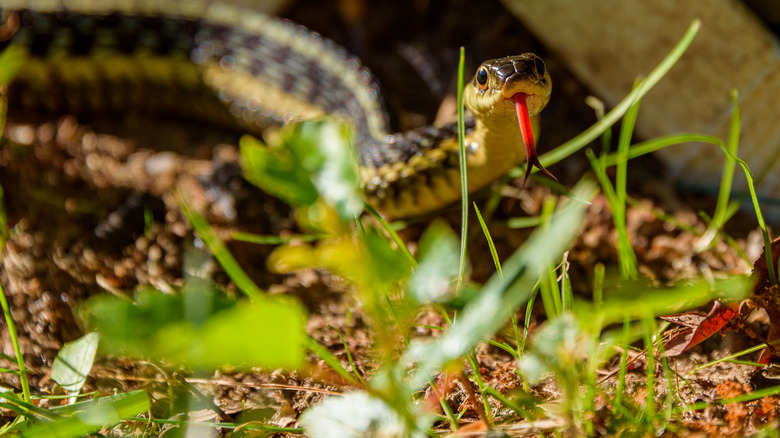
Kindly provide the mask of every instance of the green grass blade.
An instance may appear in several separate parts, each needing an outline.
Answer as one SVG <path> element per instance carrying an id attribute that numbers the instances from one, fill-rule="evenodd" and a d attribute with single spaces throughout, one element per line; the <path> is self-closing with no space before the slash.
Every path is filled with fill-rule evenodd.
<path id="1" fill-rule="evenodd" d="M 723 406 L 732 403 L 742 403 L 760 399 L 764 397 L 777 396 L 780 392 L 780 386 L 772 386 L 772 387 L 761 389 L 729 398 L 717 400 L 713 402 L 698 402 L 685 406 L 677 408 L 676 413 L 680 414 L 686 412 L 700 410 L 712 405 L 719 406 Z"/>
<path id="2" fill-rule="evenodd" d="M 718 364 L 722 362 L 727 362 L 731 361 L 736 358 L 761 350 L 768 347 L 767 343 L 763 343 L 748 348 L 724 357 L 706 363 L 699 366 L 688 372 L 685 377 L 688 378 L 694 374 L 700 371 Z M 772 343 L 775 344 L 780 343 L 780 340 L 777 340 Z"/>
<path id="3" fill-rule="evenodd" d="M 231 239 L 239 241 L 261 245 L 278 245 L 288 243 L 292 241 L 303 242 L 312 242 L 326 238 L 331 236 L 324 234 L 311 234 L 290 236 L 260 235 L 252 233 L 236 231 L 232 231 L 230 235 Z"/>
<path id="4" fill-rule="evenodd" d="M 617 201 L 622 210 L 622 214 L 625 215 L 625 210 L 628 160 L 627 157 L 641 100 L 638 98 L 628 109 L 624 116 L 619 133 L 617 149 L 617 157 L 615 183 L 615 189 Z"/>
<path id="5" fill-rule="evenodd" d="M 382 217 L 374 207 L 368 204 L 365 204 L 365 209 L 379 222 L 382 227 L 396 244 L 407 261 L 412 268 L 417 268 L 417 262 L 410 252 L 400 237 L 387 221 Z"/>
<path id="6" fill-rule="evenodd" d="M 75 437 L 84 436 L 98 431 L 104 427 L 116 424 L 123 420 L 131 419 L 150 409 L 151 405 L 148 395 L 142 389 L 78 403 L 66 406 L 57 412 L 63 412 L 72 411 L 72 415 L 57 420 L 53 422 L 41 423 L 32 426 L 24 432 L 24 436 L 32 438 L 69 437 Z"/>
<path id="7" fill-rule="evenodd" d="M 732 188 L 734 175 L 736 167 L 736 160 L 729 155 L 737 156 L 741 126 L 740 115 L 740 110 L 737 90 L 733 89 L 731 92 L 732 108 L 732 114 L 727 149 L 730 155 L 726 154 L 721 175 L 721 181 L 715 211 L 712 219 L 707 230 L 696 245 L 696 250 L 700 252 L 707 248 L 717 235 L 720 229 L 725 223 L 728 217 L 729 203 L 729 198 Z"/>
<path id="8" fill-rule="evenodd" d="M 488 244 L 490 252 L 496 267 L 496 272 L 501 278 L 503 275 L 499 258 L 498 257 L 495 245 L 487 227 L 479 209 L 474 202 L 474 208 L 479 222 Z"/>
<path id="9" fill-rule="evenodd" d="M 510 400 L 504 395 L 499 392 L 494 388 L 486 385 L 485 391 L 487 394 L 493 397 L 505 406 L 511 409 L 526 419 L 533 420 L 536 416 L 532 413 L 523 408 Z"/>
<path id="10" fill-rule="evenodd" d="M 342 335 L 332 324 L 328 324 L 329 327 L 334 330 L 342 342 L 347 356 L 348 362 L 352 368 L 353 374 L 358 381 L 364 386 L 367 386 L 365 381 L 358 371 L 357 367 L 354 362 L 350 351 L 349 346 L 345 339 Z"/>
<path id="11" fill-rule="evenodd" d="M 646 354 L 646 381 L 645 388 L 647 392 L 645 402 L 644 413 L 645 419 L 652 428 L 652 422 L 655 418 L 656 414 L 655 403 L 655 360 L 652 335 L 655 330 L 655 324 L 653 314 L 649 314 L 642 318 L 643 334 L 643 338 Z"/>
<path id="12" fill-rule="evenodd" d="M 585 99 L 585 103 L 593 109 L 596 115 L 596 121 L 603 119 L 605 115 L 605 107 L 603 102 L 595 96 L 587 96 Z M 601 134 L 601 150 L 599 156 L 602 157 L 606 156 L 610 151 L 612 140 L 612 130 L 610 126 Z"/>
<path id="13" fill-rule="evenodd" d="M 186 194 L 181 188 L 176 188 L 173 193 L 176 200 L 180 207 L 182 212 L 191 224 L 209 250 L 214 256 L 228 275 L 240 290 L 244 292 L 252 301 L 257 301 L 264 293 L 245 272 L 207 221 L 196 209 Z"/>
<path id="14" fill-rule="evenodd" d="M 460 51 L 458 73 L 458 90 L 457 95 L 458 117 L 459 162 L 461 191 L 461 217 L 461 236 L 460 259 L 457 282 L 457 287 L 459 290 L 462 284 L 466 266 L 466 256 L 468 221 L 468 193 L 467 170 L 467 161 L 465 149 L 465 126 L 463 96 L 464 80 L 465 58 L 465 48 L 461 46 Z"/>
<path id="15" fill-rule="evenodd" d="M 30 402 L 31 398 L 30 389 L 27 376 L 27 371 L 25 366 L 21 349 L 18 339 L 17 334 L 8 303 L 2 285 L 0 285 L 0 302 L 8 329 L 8 333 L 14 350 L 15 357 L 19 370 L 18 372 L 20 377 L 23 394 L 23 400 L 28 403 Z"/>
<path id="16" fill-rule="evenodd" d="M 617 248 L 618 250 L 618 261 L 622 278 L 633 279 L 637 277 L 637 262 L 635 254 L 628 235 L 625 212 L 625 202 L 621 204 L 615 191 L 606 173 L 606 169 L 602 166 L 603 160 L 596 158 L 592 151 L 587 150 L 586 154 L 597 177 L 613 214 L 613 221 L 618 234 Z"/>
<path id="17" fill-rule="evenodd" d="M 0 398 L 9 402 L 3 404 L 5 408 L 10 409 L 19 414 L 31 419 L 40 420 L 56 420 L 60 418 L 60 416 L 50 410 L 44 409 L 33 404 L 19 399 L 14 394 L 7 394 L 3 392 L 0 392 Z"/>
<path id="18" fill-rule="evenodd" d="M 309 350 L 313 354 L 324 362 L 340 376 L 349 382 L 357 386 L 360 386 L 360 382 L 356 380 L 354 376 L 342 366 L 341 362 L 328 350 L 311 337 L 307 337 L 304 342 L 305 348 Z"/>
<path id="19" fill-rule="evenodd" d="M 627 181 L 628 153 L 641 99 L 637 99 L 628 109 L 622 121 L 617 148 L 617 155 L 614 204 L 611 204 L 615 223 L 618 234 L 618 250 L 619 264 L 623 278 L 635 279 L 638 275 L 637 261 L 626 225 L 626 191 Z"/>

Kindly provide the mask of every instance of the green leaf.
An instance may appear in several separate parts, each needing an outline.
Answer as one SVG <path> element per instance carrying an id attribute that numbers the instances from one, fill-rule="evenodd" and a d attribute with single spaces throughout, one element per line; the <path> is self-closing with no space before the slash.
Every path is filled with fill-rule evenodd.
<path id="1" fill-rule="evenodd" d="M 71 394 L 78 394 L 86 379 L 92 367 L 100 338 L 96 332 L 90 332 L 77 340 L 64 344 L 54 361 L 52 368 L 52 373 L 51 378 Z"/>
<path id="2" fill-rule="evenodd" d="M 363 241 L 366 251 L 366 262 L 365 266 L 360 266 L 352 267 L 351 270 L 363 270 L 370 281 L 369 285 L 379 289 L 381 285 L 387 285 L 392 284 L 404 279 L 410 272 L 410 268 L 402 252 L 392 246 L 390 242 L 374 230 L 369 230 L 365 235 Z"/>
<path id="3" fill-rule="evenodd" d="M 269 147 L 248 136 L 242 138 L 240 144 L 245 177 L 252 183 L 296 207 L 312 207 L 318 199 L 324 200 L 326 204 L 334 208 L 342 220 L 352 220 L 363 208 L 362 194 L 359 183 L 357 162 L 350 141 L 350 132 L 348 128 L 330 120 L 314 120 L 288 125 L 283 128 L 279 137 L 279 144 L 274 147 Z"/>
<path id="4" fill-rule="evenodd" d="M 239 142 L 241 153 L 244 176 L 254 185 L 294 206 L 310 206 L 316 202 L 318 195 L 316 189 L 310 179 L 308 174 L 299 164 L 291 152 L 281 148 L 271 149 L 256 139 L 250 136 L 243 136 Z"/>
<path id="5" fill-rule="evenodd" d="M 342 219 L 351 220 L 363 210 L 362 193 L 359 184 L 357 162 L 350 141 L 350 130 L 345 126 L 329 120 L 303 122 L 292 126 L 284 137 L 284 143 L 292 151 L 301 167 L 307 171 L 321 198 L 336 209 Z"/>
<path id="6" fill-rule="evenodd" d="M 304 428 L 308 437 L 315 438 L 360 438 L 370 436 L 404 436 L 423 437 L 421 433 L 410 433 L 395 411 L 390 408 L 386 403 L 379 399 L 362 392 L 351 392 L 338 397 L 329 397 L 320 403 L 309 408 L 301 414 L 300 423 Z"/>
<path id="7" fill-rule="evenodd" d="M 105 339 L 100 348 L 108 353 L 144 357 L 150 356 L 185 364 L 191 367 L 203 367 L 213 369 L 230 366 L 246 369 L 254 366 L 271 367 L 296 367 L 303 362 L 303 343 L 305 339 L 305 312 L 299 304 L 292 300 L 263 297 L 251 302 L 230 302 L 216 294 L 211 305 L 212 313 L 205 319 L 200 314 L 195 322 L 185 318 L 185 299 L 180 296 L 167 295 L 154 291 L 146 290 L 139 294 L 135 304 L 113 297 L 95 297 L 87 302 L 89 322 Z"/>
<path id="8" fill-rule="evenodd" d="M 410 293 L 420 303 L 440 302 L 447 301 L 455 279 L 458 275 L 459 259 L 459 245 L 458 238 L 455 234 L 443 220 L 437 220 L 432 223 L 423 234 L 419 242 L 418 267 L 411 276 L 408 283 Z"/>
<path id="9" fill-rule="evenodd" d="M 96 432 L 105 427 L 109 427 L 123 420 L 134 418 L 150 409 L 150 402 L 147 393 L 140 390 L 54 408 L 50 410 L 67 417 L 50 422 L 37 424 L 28 428 L 23 434 L 26 438 L 51 437 L 58 438 L 79 437 Z"/>
<path id="10" fill-rule="evenodd" d="M 161 328 L 152 340 L 153 347 L 159 356 L 195 367 L 203 367 L 214 369 L 229 366 L 236 368 L 247 369 L 257 366 L 272 368 L 294 368 L 303 364 L 304 354 L 303 345 L 305 338 L 305 318 L 303 310 L 291 301 L 265 299 L 256 305 L 241 303 L 228 310 L 213 315 L 200 329 L 188 323 L 171 324 Z"/>

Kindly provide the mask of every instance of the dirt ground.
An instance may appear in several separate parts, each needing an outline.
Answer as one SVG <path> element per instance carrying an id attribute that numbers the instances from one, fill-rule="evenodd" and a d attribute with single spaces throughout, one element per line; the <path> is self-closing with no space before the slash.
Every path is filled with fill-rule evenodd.
<path id="1" fill-rule="evenodd" d="M 221 230 L 236 229 L 267 235 L 296 232 L 289 208 L 245 182 L 237 172 L 236 134 L 177 120 L 153 120 L 134 114 L 113 118 L 27 113 L 10 109 L 7 135 L 17 146 L 4 145 L 0 153 L 0 176 L 12 236 L 7 245 L 0 278 L 7 294 L 35 392 L 50 392 L 55 384 L 47 376 L 60 346 L 83 335 L 78 306 L 91 296 L 109 293 L 121 294 L 147 284 L 168 292 L 182 283 L 181 259 L 184 246 L 193 236 L 169 192 L 173 184 L 186 178 L 196 203 L 204 206 L 210 221 Z M 543 152 L 571 138 L 596 121 L 592 110 L 583 103 L 588 93 L 552 53 L 547 53 L 498 2 L 434 1 L 383 1 L 365 10 L 365 20 L 351 21 L 349 11 L 300 0 L 285 8 L 284 15 L 337 41 L 362 59 L 379 78 L 394 127 L 400 130 L 432 122 L 440 103 L 453 93 L 459 45 L 465 45 L 471 71 L 481 60 L 530 50 L 544 57 L 555 85 L 552 100 L 543 114 L 539 148 Z M 746 256 L 724 243 L 698 254 L 694 249 L 697 236 L 657 216 L 659 210 L 689 228 L 702 232 L 706 227 L 698 212 L 712 213 L 712 195 L 682 192 L 664 177 L 664 165 L 651 156 L 630 161 L 629 194 L 638 202 L 628 210 L 628 227 L 643 276 L 658 285 L 695 277 L 751 273 L 751 264 L 763 250 L 754 215 L 740 212 L 726 228 Z M 159 398 L 169 397 L 167 383 L 178 378 L 190 381 L 212 401 L 216 409 L 204 410 L 204 419 L 235 422 L 243 407 L 274 410 L 273 422 L 280 426 L 293 426 L 298 413 L 327 394 L 344 390 L 343 386 L 294 373 L 256 373 L 177 377 L 149 363 L 103 356 L 94 368 L 86 390 L 146 389 Z M 229 247 L 261 289 L 299 298 L 309 312 L 308 333 L 346 362 L 345 349 L 333 327 L 344 333 L 358 370 L 366 373 L 377 367 L 371 356 L 371 335 L 343 281 L 326 272 L 306 271 L 291 275 L 270 274 L 263 263 L 273 247 L 232 242 Z M 616 270 L 615 230 L 605 197 L 598 195 L 589 209 L 585 225 L 569 256 L 574 292 L 585 298 L 590 294 L 591 274 L 597 262 Z M 706 433 L 742 435 L 777 419 L 778 400 L 765 399 L 749 404 L 712 407 L 686 416 L 685 428 Z M 753 367 L 723 363 L 695 375 L 680 391 L 684 402 L 709 401 L 750 391 Z M 712 338 L 675 361 L 680 372 L 759 343 L 741 332 Z M 538 214 L 548 189 L 534 183 L 522 191 L 517 182 L 506 187 L 495 220 Z M 510 356 L 496 348 L 483 348 L 478 358 L 485 381 L 504 392 L 520 385 Z M 489 226 L 502 260 L 519 247 L 530 232 L 497 224 Z M 470 250 L 471 280 L 483 283 L 495 270 L 486 245 L 476 238 Z M 549 169 L 569 187 L 590 168 L 582 153 Z M 144 217 L 126 206 L 128 195 L 154 207 L 154 223 L 144 234 Z M 413 223 L 400 234 L 413 247 L 427 223 Z M 420 315 L 420 324 L 445 325 L 435 313 Z M 6 327 L 2 327 L 3 353 L 13 354 Z M 448 211 L 441 213 L 458 229 L 459 212 Z M 234 294 L 224 274 L 216 269 L 215 278 Z M 18 387 L 18 379 L 2 373 L 4 383 Z M 465 398 L 461 390 L 452 395 L 453 406 Z M 640 383 L 645 373 L 639 366 L 633 378 Z M 541 385 L 538 394 L 554 394 L 554 389 Z M 542 311 L 534 313 L 535 323 L 543 321 Z M 0 367 L 16 366 L 0 359 Z M 488 28 L 476 24 L 481 22 L 496 23 Z M 421 328 L 419 336 L 431 335 Z"/>

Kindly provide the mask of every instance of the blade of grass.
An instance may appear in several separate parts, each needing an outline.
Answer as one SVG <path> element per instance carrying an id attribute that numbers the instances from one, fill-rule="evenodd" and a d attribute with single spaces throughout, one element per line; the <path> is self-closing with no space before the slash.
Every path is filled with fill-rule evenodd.
<path id="1" fill-rule="evenodd" d="M 35 420 L 45 420 L 54 421 L 61 418 L 61 416 L 50 410 L 44 409 L 33 404 L 19 399 L 12 394 L 7 394 L 3 392 L 0 392 L 0 398 L 9 402 L 3 405 L 15 412 L 26 417 L 27 418 Z"/>
<path id="2" fill-rule="evenodd" d="M 499 277 L 503 277 L 501 266 L 493 240 L 485 223 L 479 209 L 474 202 L 474 207 L 476 215 L 481 227 L 487 241 L 492 258 L 496 267 L 496 271 Z"/>
<path id="3" fill-rule="evenodd" d="M 334 330 L 342 342 L 347 356 L 348 362 L 352 369 L 353 374 L 358 381 L 364 386 L 367 384 L 358 371 L 350 352 L 349 346 L 345 339 L 342 335 L 332 324 L 328 324 L 329 327 Z"/>
<path id="4" fill-rule="evenodd" d="M 541 222 L 541 218 L 536 216 L 530 216 L 528 217 L 524 217 L 512 218 L 507 221 L 507 226 L 511 228 L 530 228 L 538 226 Z"/>
<path id="5" fill-rule="evenodd" d="M 596 305 L 601 305 L 603 302 L 603 296 L 605 276 L 605 266 L 601 263 L 597 263 L 594 268 L 593 289 L 593 303 Z"/>
<path id="6" fill-rule="evenodd" d="M 563 309 L 562 307 L 560 291 L 558 286 L 555 266 L 549 266 L 546 270 L 545 275 L 540 278 L 540 292 L 547 319 L 551 319 L 561 314 Z M 540 217 L 541 221 L 540 230 L 545 230 L 549 229 L 550 219 L 554 211 L 556 199 L 550 196 L 546 198 L 542 206 Z"/>
<path id="7" fill-rule="evenodd" d="M 465 58 L 465 47 L 460 48 L 458 75 L 457 101 L 458 111 L 458 130 L 459 152 L 459 160 L 462 209 L 461 216 L 461 237 L 460 260 L 457 283 L 457 289 L 459 290 L 462 284 L 465 271 L 466 261 L 467 254 L 466 254 L 468 222 L 468 191 L 467 172 L 465 146 L 465 126 L 463 96 L 464 80 Z"/>
<path id="8" fill-rule="evenodd" d="M 23 401 L 29 403 L 31 400 L 30 388 L 29 386 L 26 367 L 24 363 L 23 357 L 17 334 L 8 303 L 2 285 L 0 285 L 0 302 L 8 330 L 8 332 L 14 351 L 15 359 L 19 369 L 18 373 L 20 377 L 23 395 Z"/>
<path id="9" fill-rule="evenodd" d="M 747 402 L 770 396 L 776 396 L 780 394 L 780 386 L 772 386 L 772 387 L 761 389 L 729 398 L 717 400 L 713 402 L 697 402 L 686 406 L 678 407 L 675 411 L 676 414 L 703 409 L 709 406 L 721 406 L 733 403 L 740 403 Z"/>
<path id="10" fill-rule="evenodd" d="M 618 204 L 623 208 L 623 214 L 625 214 L 626 184 L 627 184 L 627 167 L 628 161 L 627 157 L 641 100 L 641 98 L 637 98 L 633 104 L 629 107 L 624 116 L 621 125 L 618 138 L 616 171 L 615 182 L 615 191 Z M 634 83 L 634 89 L 639 84 Z"/>
<path id="11" fill-rule="evenodd" d="M 356 386 L 361 386 L 354 376 L 342 366 L 340 361 L 333 354 L 311 337 L 307 337 L 304 343 L 305 348 L 328 365 L 332 369 L 341 377 Z"/>
<path id="12" fill-rule="evenodd" d="M 729 208 L 729 197 L 732 189 L 733 179 L 736 167 L 736 161 L 731 156 L 737 156 L 741 126 L 740 117 L 740 109 L 738 101 L 738 94 L 736 89 L 731 89 L 732 113 L 727 149 L 730 154 L 725 157 L 721 174 L 721 181 L 713 219 L 710 224 L 707 230 L 696 245 L 696 251 L 701 252 L 709 246 L 717 235 L 720 229 L 725 223 L 727 219 L 727 212 Z"/>
<path id="13" fill-rule="evenodd" d="M 485 341 L 489 344 L 494 346 L 504 351 L 513 356 L 517 359 L 519 359 L 518 353 L 508 344 L 506 343 L 500 342 L 490 339 L 486 339 Z"/>
<path id="14" fill-rule="evenodd" d="M 368 204 L 365 204 L 366 210 L 379 222 L 382 227 L 396 244 L 407 261 L 413 269 L 417 267 L 417 262 L 408 249 L 400 237 L 387 221 L 382 217 L 374 207 Z"/>
<path id="15" fill-rule="evenodd" d="M 485 420 L 488 424 L 488 428 L 492 428 L 492 414 L 486 393 L 487 386 L 484 382 L 481 375 L 479 365 L 476 359 L 476 353 L 473 351 L 466 355 L 466 359 L 472 371 L 474 380 L 476 381 L 483 405 L 483 408 L 485 416 Z"/>
<path id="16" fill-rule="evenodd" d="M 266 235 L 260 235 L 251 233 L 236 231 L 232 231 L 229 236 L 233 240 L 262 245 L 279 245 L 291 242 L 292 241 L 307 242 L 311 242 L 323 239 L 329 237 L 327 234 L 307 235 L 284 236 Z"/>
<path id="17" fill-rule="evenodd" d="M 510 400 L 505 396 L 499 392 L 494 388 L 488 385 L 485 389 L 485 392 L 497 400 L 502 404 L 506 406 L 514 411 L 526 419 L 531 420 L 535 419 L 537 417 Z"/>
<path id="18" fill-rule="evenodd" d="M 596 121 L 603 119 L 605 115 L 605 107 L 603 101 L 594 96 L 587 96 L 585 99 L 585 103 L 593 109 L 596 115 Z M 612 131 L 611 126 L 604 130 L 601 136 L 601 150 L 599 156 L 602 157 L 608 155 L 612 141 Z"/>
<path id="19" fill-rule="evenodd" d="M 565 311 L 572 310 L 574 302 L 573 292 L 569 275 L 569 271 L 568 252 L 564 253 L 562 261 L 560 265 L 561 272 L 559 277 L 561 294 L 562 309 Z"/>
<path id="20" fill-rule="evenodd" d="M 618 234 L 618 259 L 621 275 L 624 279 L 634 279 L 637 275 L 637 265 L 636 256 L 631 245 L 627 229 L 625 211 L 625 203 L 621 204 L 618 199 L 617 195 L 606 173 L 606 169 L 602 166 L 603 160 L 596 158 L 592 151 L 586 149 L 586 154 L 596 175 L 613 214 L 613 221 Z"/>
<path id="21" fill-rule="evenodd" d="M 730 361 L 734 359 L 763 349 L 769 346 L 765 343 L 761 343 L 763 344 L 756 345 L 735 353 L 713 361 L 708 362 L 697 367 L 690 371 L 685 377 L 688 378 L 694 374 L 709 367 L 716 365 L 722 362 Z M 777 340 L 772 343 L 775 344 L 780 343 L 780 340 Z"/>
<path id="22" fill-rule="evenodd" d="M 151 423 L 167 425 L 173 425 L 190 427 L 192 426 L 197 427 L 219 429 L 237 429 L 251 431 L 273 432 L 293 434 L 302 434 L 305 432 L 303 428 L 293 428 L 268 425 L 259 422 L 239 423 L 217 422 L 198 422 L 183 420 L 157 419 L 152 418 L 148 420 Z M 196 432 L 194 435 L 199 436 Z"/>
<path id="23" fill-rule="evenodd" d="M 617 387 L 613 404 L 616 406 L 622 407 L 622 399 L 625 388 L 625 380 L 628 367 L 628 355 L 630 344 L 629 338 L 630 334 L 630 320 L 629 316 L 625 316 L 623 323 L 623 328 L 621 344 L 622 350 L 620 358 L 619 368 L 617 380 Z"/>
<path id="24" fill-rule="evenodd" d="M 618 234 L 618 250 L 619 264 L 623 278 L 630 279 L 635 279 L 638 275 L 637 261 L 627 229 L 626 218 L 626 197 L 628 153 L 641 99 L 637 98 L 635 102 L 628 108 L 622 122 L 617 147 L 617 157 L 615 183 L 615 203 L 611 204 L 613 216 Z"/>
<path id="25" fill-rule="evenodd" d="M 257 301 L 264 293 L 245 272 L 240 266 L 238 262 L 232 255 L 214 230 L 203 216 L 198 212 L 185 192 L 181 187 L 177 187 L 173 192 L 174 197 L 180 207 L 182 212 L 198 234 L 203 242 L 238 288 L 248 296 L 253 301 Z"/>

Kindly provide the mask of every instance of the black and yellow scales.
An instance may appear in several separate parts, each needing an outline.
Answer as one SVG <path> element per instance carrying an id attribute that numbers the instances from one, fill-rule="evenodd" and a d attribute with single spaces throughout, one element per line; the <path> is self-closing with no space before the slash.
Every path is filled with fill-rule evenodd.
<path id="1" fill-rule="evenodd" d="M 10 45 L 20 46 L 29 54 L 22 69 L 10 87 L 10 101 L 15 105 L 54 111 L 84 111 L 119 112 L 137 107 L 239 126 L 249 132 L 258 132 L 268 125 L 329 114 L 349 121 L 353 126 L 367 200 L 388 217 L 397 218 L 423 214 L 445 206 L 460 198 L 457 130 L 454 124 L 390 134 L 378 89 L 369 71 L 339 46 L 305 28 L 249 10 L 224 4 L 191 0 L 2 0 L 2 24 L 0 28 L 0 48 Z M 551 80 L 542 60 L 532 53 L 484 62 L 463 92 L 467 111 L 466 142 L 469 191 L 478 190 L 525 160 L 543 169 L 533 153 L 532 125 L 550 97 Z"/>

